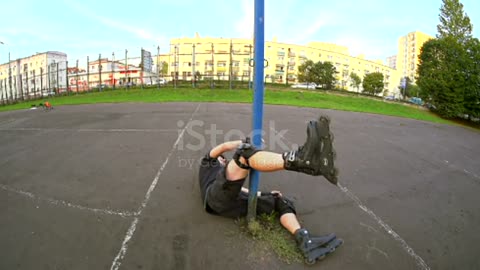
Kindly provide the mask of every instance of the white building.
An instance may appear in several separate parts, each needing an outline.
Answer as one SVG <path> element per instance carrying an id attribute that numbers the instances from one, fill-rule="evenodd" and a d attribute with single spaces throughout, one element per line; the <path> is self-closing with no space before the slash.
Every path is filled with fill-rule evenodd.
<path id="1" fill-rule="evenodd" d="M 67 54 L 61 52 L 51 51 L 39 53 L 31 56 L 10 61 L 0 65 L 0 100 L 13 100 L 29 98 L 37 96 L 54 91 L 58 93 L 66 90 L 67 80 Z"/>

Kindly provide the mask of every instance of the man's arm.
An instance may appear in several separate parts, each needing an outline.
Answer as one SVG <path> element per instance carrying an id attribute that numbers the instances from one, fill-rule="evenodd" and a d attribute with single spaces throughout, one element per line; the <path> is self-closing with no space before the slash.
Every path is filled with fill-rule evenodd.
<path id="1" fill-rule="evenodd" d="M 233 141 L 225 142 L 219 145 L 218 145 L 211 150 L 210 151 L 209 156 L 212 158 L 216 158 L 226 152 L 231 151 L 237 148 L 242 142 L 241 140 L 236 140 L 238 141 Z"/>

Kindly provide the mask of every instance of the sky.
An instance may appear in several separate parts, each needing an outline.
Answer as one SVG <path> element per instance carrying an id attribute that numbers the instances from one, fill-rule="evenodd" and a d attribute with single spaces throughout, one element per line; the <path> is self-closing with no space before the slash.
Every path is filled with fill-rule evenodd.
<path id="1" fill-rule="evenodd" d="M 182 37 L 193 37 L 197 31 L 201 36 L 232 38 L 249 38 L 253 37 L 254 0 L 145 0 L 141 1 L 79 0 L 9 0 L 1 4 L 0 29 L 0 46 L 0 63 L 8 62 L 8 51 L 13 59 L 30 56 L 38 52 L 59 51 L 66 53 L 70 63 L 77 61 L 86 62 L 86 58 L 111 57 L 113 52 L 118 57 L 124 57 L 126 48 L 129 52 L 129 57 L 139 56 L 141 48 L 152 51 L 155 55 L 157 46 L 160 46 L 160 53 L 167 53 L 170 39 Z M 397 42 L 399 37 L 416 30 L 435 36 L 439 12 L 442 0 L 344 0 L 340 1 L 324 0 L 265 0 L 265 40 L 272 40 L 275 36 L 279 42 L 305 45 L 310 41 L 328 42 L 348 47 L 351 55 L 365 54 L 366 58 L 373 60 L 386 58 L 397 53 Z M 473 25 L 473 36 L 480 39 L 480 0 L 460 0 Z"/>

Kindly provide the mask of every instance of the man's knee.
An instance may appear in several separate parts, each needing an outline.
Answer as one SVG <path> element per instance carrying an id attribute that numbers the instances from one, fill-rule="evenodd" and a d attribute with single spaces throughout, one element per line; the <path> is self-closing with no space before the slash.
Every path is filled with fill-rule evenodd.
<path id="1" fill-rule="evenodd" d="M 250 138 L 246 137 L 245 142 L 240 145 L 235 152 L 233 156 L 233 159 L 237 165 L 239 167 L 243 169 L 248 169 L 250 168 L 248 159 L 260 150 L 256 149 L 250 142 Z"/>
<path id="2" fill-rule="evenodd" d="M 294 205 L 292 201 L 284 197 L 280 196 L 276 196 L 275 199 L 275 209 L 279 214 L 281 216 L 285 214 L 290 213 L 296 214 L 296 210 Z"/>

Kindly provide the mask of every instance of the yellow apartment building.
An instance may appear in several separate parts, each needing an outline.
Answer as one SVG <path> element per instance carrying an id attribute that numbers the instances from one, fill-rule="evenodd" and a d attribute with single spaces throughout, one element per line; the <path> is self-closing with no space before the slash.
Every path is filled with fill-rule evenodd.
<path id="1" fill-rule="evenodd" d="M 27 98 L 32 96 L 41 95 L 43 92 L 55 90 L 59 91 L 66 86 L 66 80 L 67 56 L 65 53 L 52 51 L 42 53 L 38 53 L 34 55 L 10 61 L 0 65 L 0 100 L 17 99 L 23 97 Z"/>
<path id="2" fill-rule="evenodd" d="M 365 59 L 364 55 L 356 56 L 351 56 L 347 47 L 321 42 L 310 42 L 305 46 L 278 42 L 275 38 L 271 41 L 266 41 L 265 48 L 265 62 L 260 64 L 265 65 L 265 81 L 286 84 L 293 84 L 297 82 L 298 67 L 307 60 L 318 61 L 330 61 L 337 69 L 337 87 L 350 91 L 359 91 L 351 86 L 350 74 L 354 72 L 362 78 L 368 73 L 379 72 L 384 74 L 385 91 L 383 95 L 399 95 L 400 74 L 396 70 L 387 66 L 380 60 L 373 61 Z M 176 77 L 180 80 L 193 80 L 193 74 L 201 74 L 203 79 L 214 78 L 220 80 L 229 80 L 230 73 L 233 80 L 241 80 L 245 81 L 252 80 L 253 44 L 251 39 L 201 37 L 197 34 L 192 38 L 187 37 L 171 39 L 169 54 L 161 55 L 159 61 L 168 63 L 168 75 L 172 78 Z"/>
<path id="3" fill-rule="evenodd" d="M 433 37 L 418 31 L 409 33 L 405 36 L 400 37 L 398 41 L 398 51 L 396 63 L 397 65 L 397 69 L 399 72 L 401 77 L 409 77 L 413 83 L 415 80 L 421 49 L 424 43 L 433 38 Z"/>

